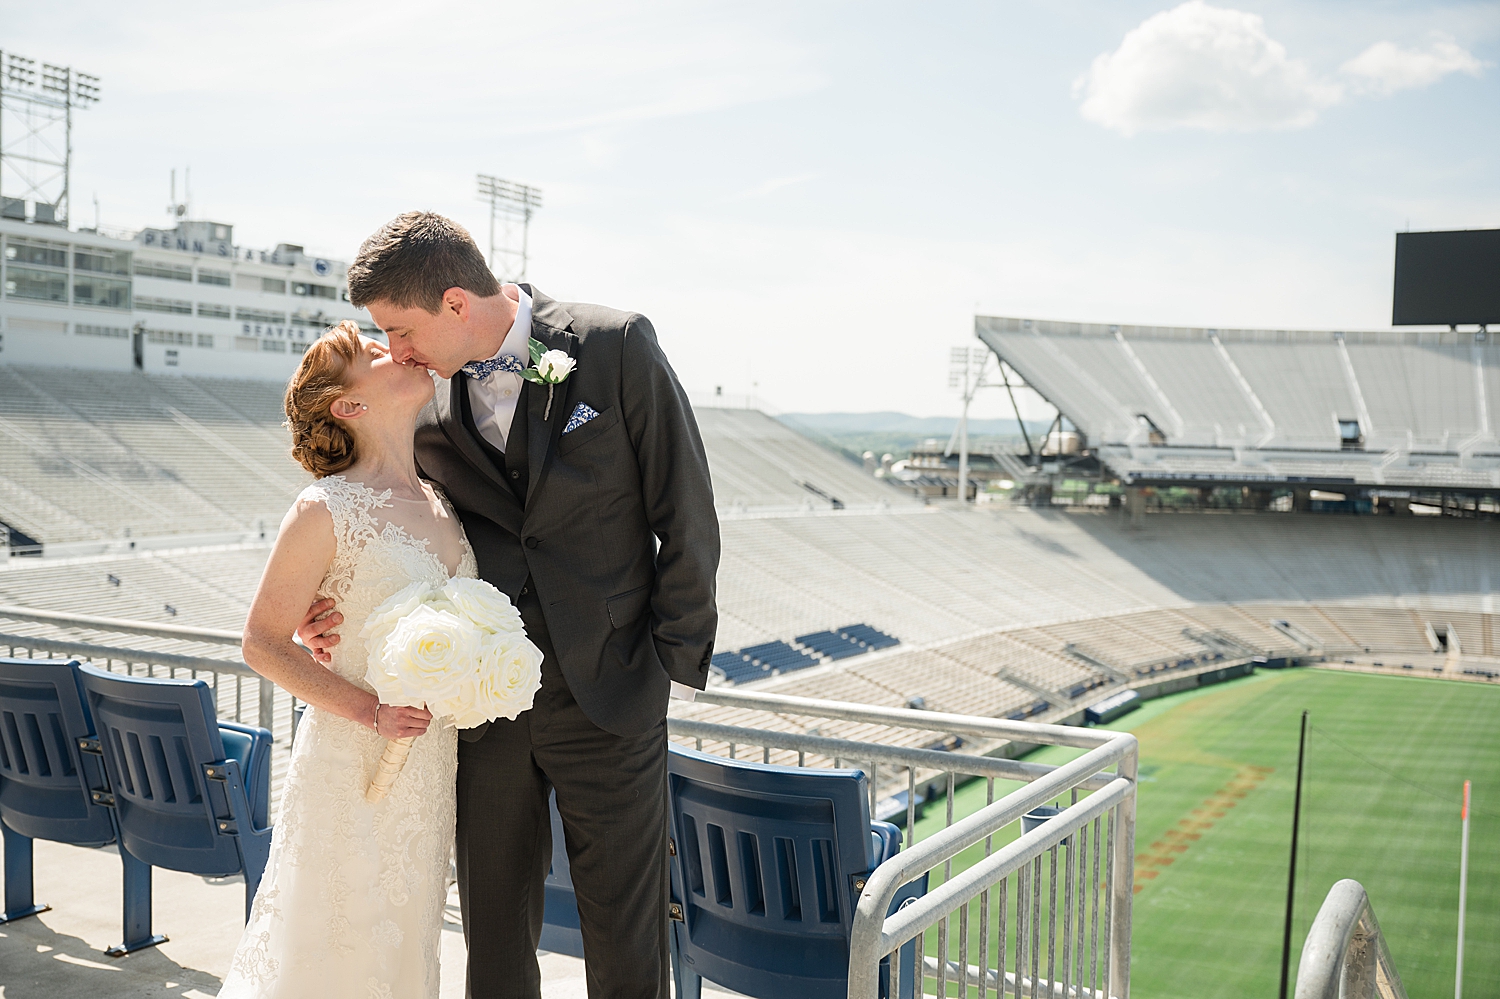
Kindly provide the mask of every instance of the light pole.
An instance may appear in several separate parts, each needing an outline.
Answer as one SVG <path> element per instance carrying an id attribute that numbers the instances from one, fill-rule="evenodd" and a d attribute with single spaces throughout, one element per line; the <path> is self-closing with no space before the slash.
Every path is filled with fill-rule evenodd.
<path id="1" fill-rule="evenodd" d="M 962 399 L 961 417 L 955 432 L 959 450 L 959 500 L 962 505 L 967 503 L 969 454 L 967 421 L 970 404 L 979 389 L 985 387 L 994 387 L 995 383 L 988 382 L 985 377 L 990 356 L 988 348 L 980 346 L 950 348 L 949 387 L 960 389 Z M 946 453 L 952 453 L 954 441 L 951 436 Z"/>
<path id="2" fill-rule="evenodd" d="M 99 77 L 43 62 L 39 77 L 35 60 L 8 51 L 0 54 L 0 194 L 8 185 L 18 201 L 33 200 L 35 221 L 67 225 L 71 215 L 71 132 L 74 109 L 87 109 L 100 100 Z M 7 120 L 16 128 L 16 135 L 3 129 Z"/>
<path id="3" fill-rule="evenodd" d="M 478 174 L 478 197 L 490 205 L 490 268 L 503 283 L 525 280 L 528 261 L 529 241 L 529 224 L 534 210 L 542 205 L 541 189 L 489 175 Z M 503 245 L 497 248 L 496 233 L 496 219 L 502 222 L 504 229 Z M 520 246 L 516 248 L 513 229 L 518 225 L 520 229 Z M 497 269 L 497 254 L 503 258 L 501 267 Z"/>

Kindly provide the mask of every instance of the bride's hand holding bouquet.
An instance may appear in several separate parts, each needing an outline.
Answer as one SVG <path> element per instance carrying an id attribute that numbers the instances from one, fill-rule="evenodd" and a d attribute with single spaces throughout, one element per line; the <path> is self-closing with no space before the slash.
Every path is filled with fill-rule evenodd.
<path id="1" fill-rule="evenodd" d="M 369 657 L 366 679 L 383 705 L 423 706 L 434 717 L 463 729 L 501 718 L 512 719 L 530 708 L 540 686 L 542 653 L 526 636 L 519 612 L 502 593 L 484 580 L 455 578 L 438 587 L 424 582 L 412 583 L 386 600 L 370 615 L 361 632 Z M 383 798 L 403 766 L 415 736 L 389 740 L 366 796 L 371 803 Z"/>

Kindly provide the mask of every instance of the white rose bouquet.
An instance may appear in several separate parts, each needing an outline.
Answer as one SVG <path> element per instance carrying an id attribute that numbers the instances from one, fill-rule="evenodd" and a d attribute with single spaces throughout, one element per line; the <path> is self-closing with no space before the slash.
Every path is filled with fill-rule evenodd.
<path id="1" fill-rule="evenodd" d="M 434 717 L 467 729 L 503 717 L 511 720 L 532 707 L 534 695 L 540 689 L 542 653 L 526 636 L 520 614 L 503 593 L 483 580 L 456 578 L 440 586 L 418 581 L 395 593 L 372 612 L 360 633 L 370 654 L 366 678 L 383 704 L 424 706 Z M 384 797 L 404 764 L 415 736 L 389 740 L 366 796 L 371 803 Z"/>

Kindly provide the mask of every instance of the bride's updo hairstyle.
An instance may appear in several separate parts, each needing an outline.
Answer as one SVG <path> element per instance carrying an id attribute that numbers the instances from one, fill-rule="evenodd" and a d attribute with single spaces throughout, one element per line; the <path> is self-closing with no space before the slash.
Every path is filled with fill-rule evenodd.
<path id="1" fill-rule="evenodd" d="M 331 413 L 332 404 L 346 392 L 345 380 L 349 366 L 362 350 L 357 323 L 346 320 L 326 330 L 320 338 L 309 346 L 288 385 L 284 400 L 287 427 L 292 435 L 291 455 L 317 479 L 336 474 L 352 467 L 357 457 L 355 441 L 349 429 Z"/>

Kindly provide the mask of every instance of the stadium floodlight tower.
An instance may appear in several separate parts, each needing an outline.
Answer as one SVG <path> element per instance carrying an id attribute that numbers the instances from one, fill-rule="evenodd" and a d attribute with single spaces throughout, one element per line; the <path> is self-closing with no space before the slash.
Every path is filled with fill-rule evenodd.
<path id="1" fill-rule="evenodd" d="M 528 259 L 529 224 L 534 210 L 542 205 L 541 193 L 538 188 L 488 175 L 478 174 L 478 197 L 490 205 L 490 268 L 502 282 L 511 283 L 525 279 Z M 497 245 L 497 221 L 500 226 L 500 240 Z"/>
<path id="2" fill-rule="evenodd" d="M 991 352 L 987 346 L 952 347 L 950 351 L 949 389 L 960 389 L 962 400 L 961 418 L 954 432 L 959 448 L 959 500 L 962 505 L 968 502 L 967 488 L 969 451 L 968 444 L 968 416 L 970 404 L 980 388 L 989 387 L 998 387 L 999 383 L 988 382 L 986 378 Z M 944 455 L 951 454 L 955 440 L 951 437 Z"/>
<path id="3" fill-rule="evenodd" d="M 67 226 L 70 214 L 71 132 L 74 109 L 87 109 L 99 100 L 99 77 L 43 62 L 39 74 L 35 60 L 10 52 L 0 52 L 0 217 L 25 219 L 25 202 L 33 201 L 33 221 Z"/>

